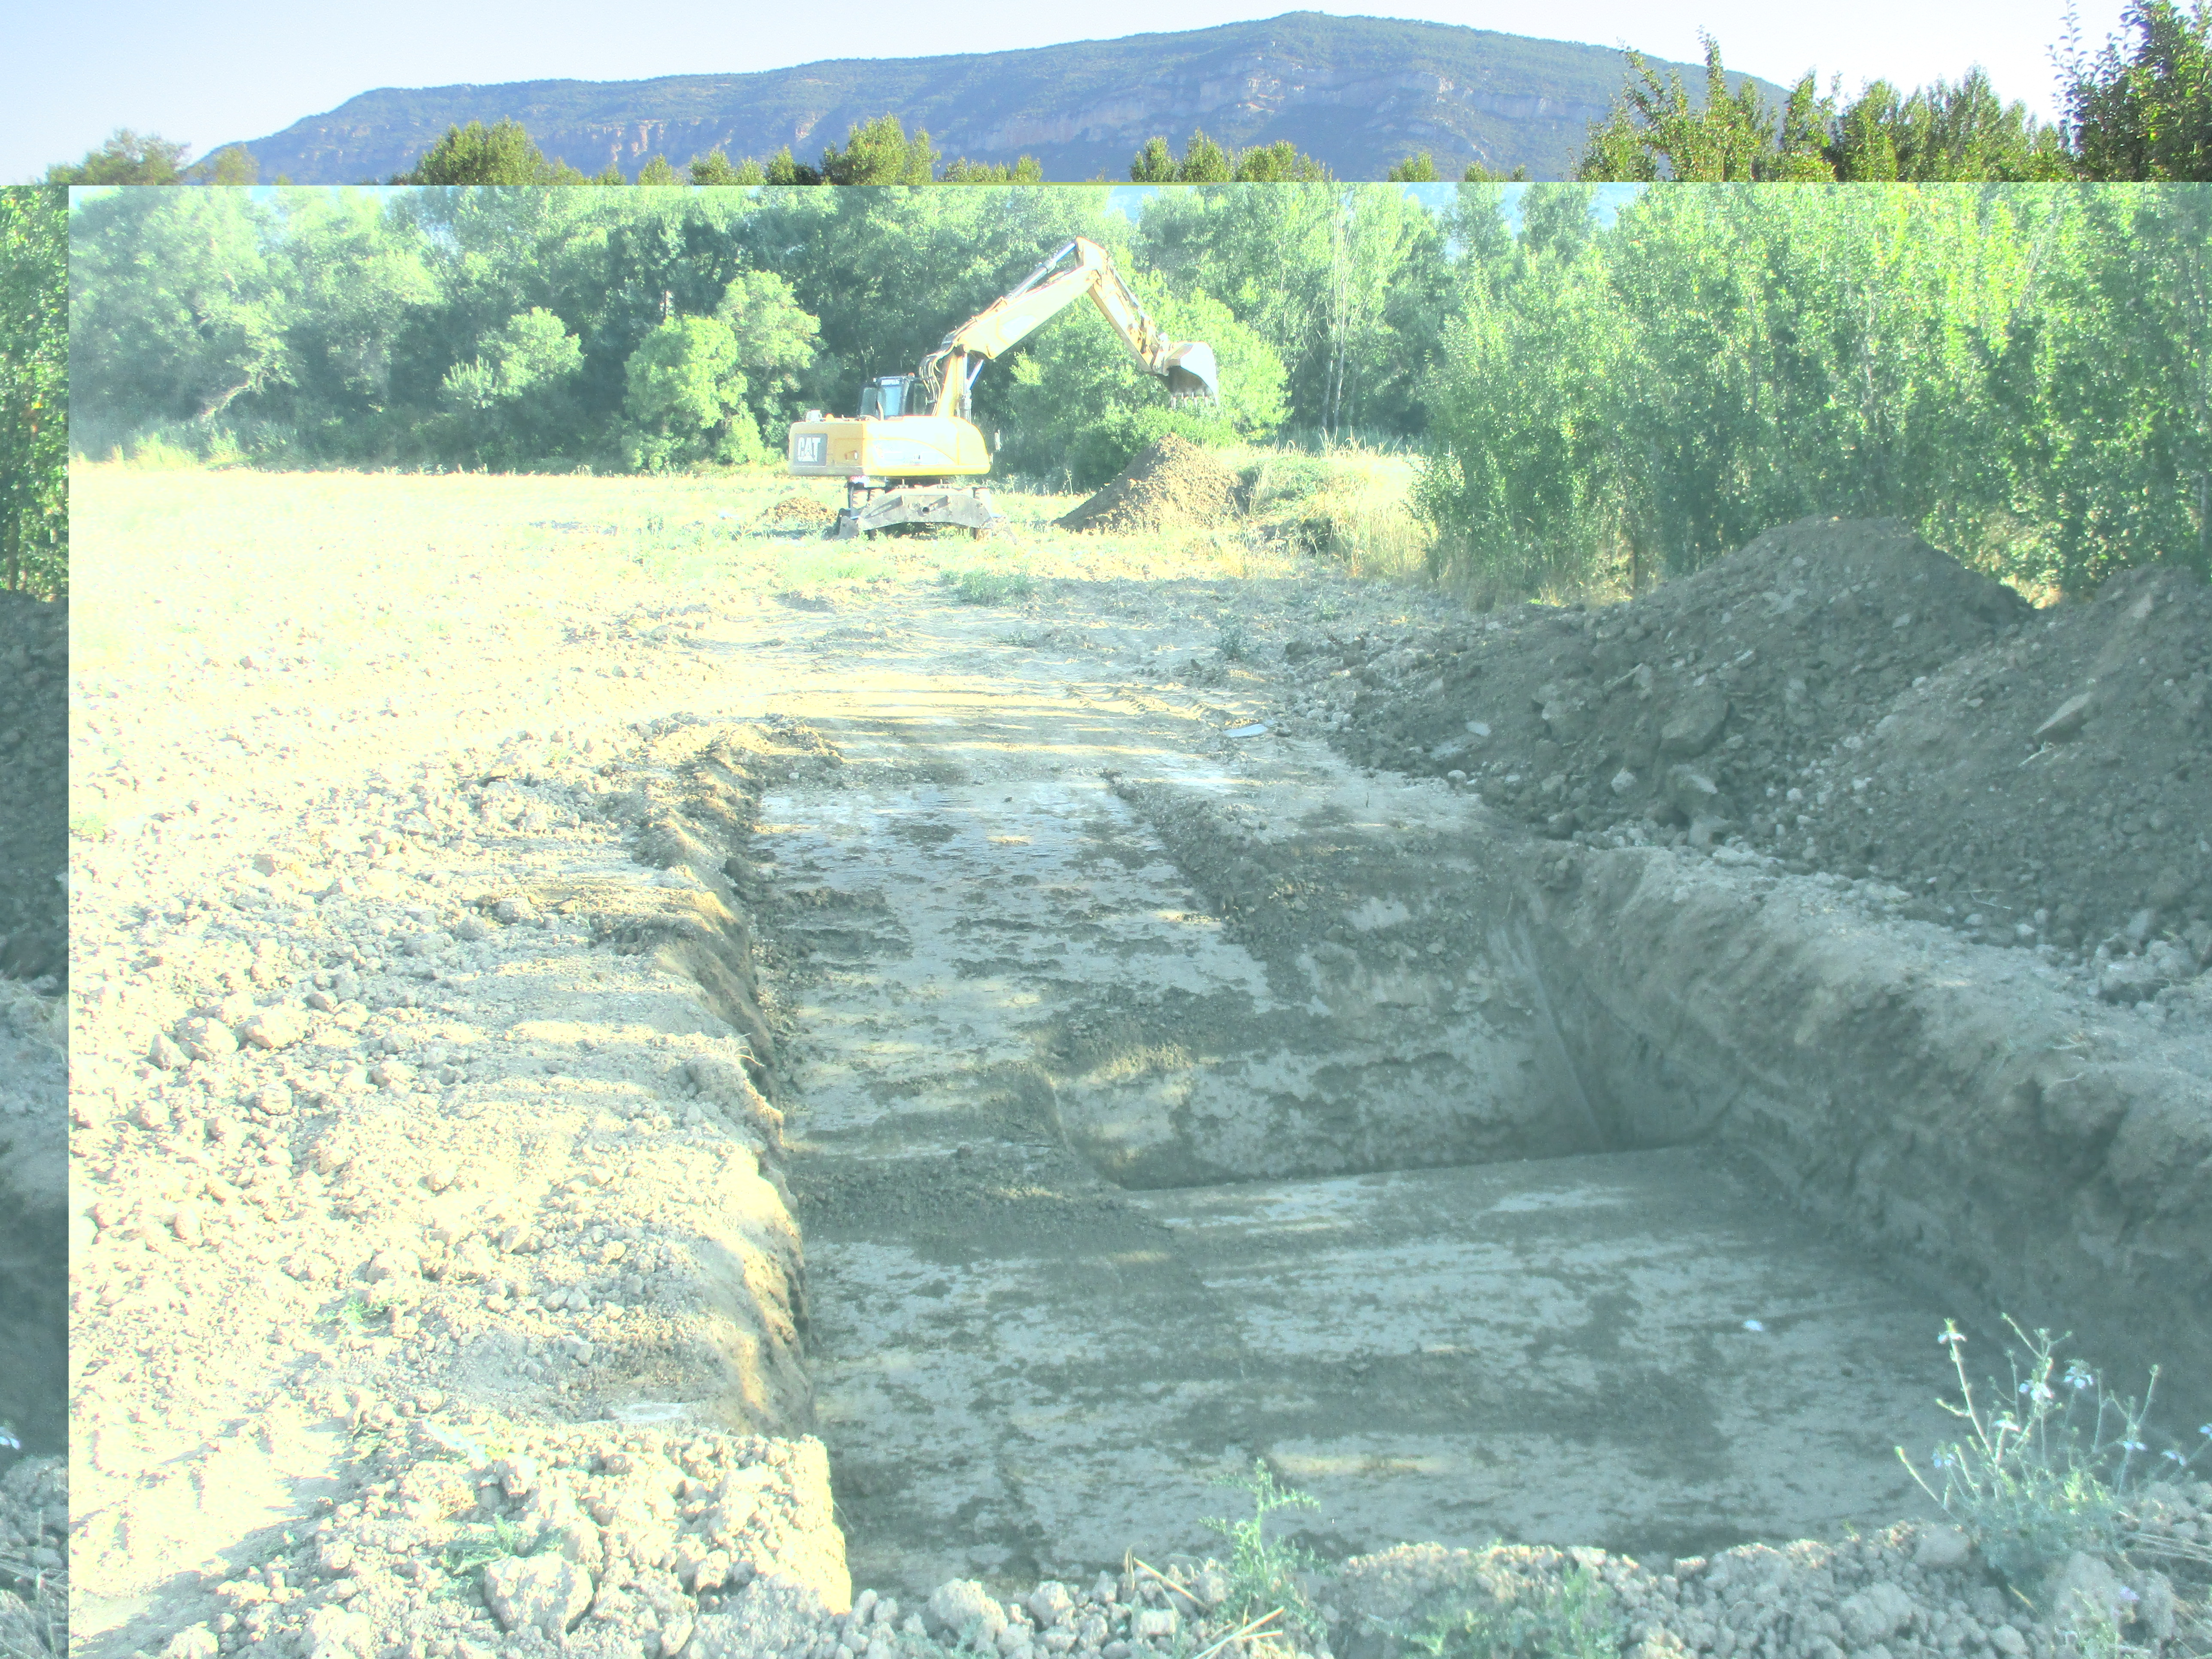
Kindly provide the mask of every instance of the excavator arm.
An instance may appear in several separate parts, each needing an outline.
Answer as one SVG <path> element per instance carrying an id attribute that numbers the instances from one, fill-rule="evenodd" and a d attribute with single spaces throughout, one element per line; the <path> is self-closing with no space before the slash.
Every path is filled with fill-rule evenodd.
<path id="1" fill-rule="evenodd" d="M 934 415 L 959 416 L 983 362 L 994 359 L 1079 298 L 1089 297 L 1120 336 L 1144 371 L 1166 380 L 1171 399 L 1218 398 L 1218 370 L 1212 348 L 1200 343 L 1167 341 L 1114 268 L 1104 249 L 1079 237 L 1060 248 L 1012 291 L 949 333 L 919 368 Z"/>

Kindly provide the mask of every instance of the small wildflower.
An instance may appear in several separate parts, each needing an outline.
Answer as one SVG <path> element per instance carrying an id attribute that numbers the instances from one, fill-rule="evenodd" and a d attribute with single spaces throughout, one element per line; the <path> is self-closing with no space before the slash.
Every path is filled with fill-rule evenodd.
<path id="1" fill-rule="evenodd" d="M 1742 1321 L 1742 1328 L 1747 1332 L 1757 1333 L 1763 1333 L 1765 1328 L 1761 1322 L 1753 1317 Z"/>
<path id="2" fill-rule="evenodd" d="M 0 1448 L 10 1450 L 21 1450 L 21 1443 L 10 1425 L 0 1422 Z"/>
<path id="3" fill-rule="evenodd" d="M 2120 1443 L 2124 1449 L 2130 1451 L 2141 1451 L 2146 1449 L 2144 1443 L 2139 1441 L 2131 1439 L 2124 1439 Z"/>
<path id="4" fill-rule="evenodd" d="M 1939 1346 L 1951 1346 L 1964 1344 L 1966 1340 L 1964 1334 L 1954 1329 L 1947 1329 L 1945 1333 L 1938 1338 Z"/>
<path id="5" fill-rule="evenodd" d="M 2197 1432 L 2208 1438 L 2212 1438 L 2212 1424 L 2201 1425 Z"/>
<path id="6" fill-rule="evenodd" d="M 2118 1592 L 2119 1600 L 2129 1602 L 2136 1602 L 2140 1601 L 2139 1594 L 2131 1589 L 2123 1586 Z"/>
<path id="7" fill-rule="evenodd" d="M 2186 1461 L 2179 1451 L 2168 1448 L 2160 1454 L 2166 1458 L 2178 1464 L 2185 1465 Z"/>

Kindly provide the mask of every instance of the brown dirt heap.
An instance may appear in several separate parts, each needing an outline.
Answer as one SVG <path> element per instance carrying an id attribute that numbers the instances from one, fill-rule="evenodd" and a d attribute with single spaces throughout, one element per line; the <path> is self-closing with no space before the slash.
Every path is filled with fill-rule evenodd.
<path id="1" fill-rule="evenodd" d="M 1207 449 L 1171 434 L 1139 452 L 1117 477 L 1057 522 L 1064 529 L 1125 534 L 1212 526 L 1233 514 L 1237 482 L 1234 473 Z"/>
<path id="2" fill-rule="evenodd" d="M 770 506 L 763 515 L 764 522 L 779 526 L 817 526 L 836 519 L 836 508 L 803 495 L 791 494 L 781 498 Z"/>
<path id="3" fill-rule="evenodd" d="M 2117 932 L 2185 927 L 2212 914 L 2212 590 L 2181 567 L 2156 567 L 2116 578 L 2094 602 L 2038 610 L 1893 523 L 1813 519 L 1770 532 L 1717 564 L 1626 605 L 1461 623 L 1422 638 L 1309 642 L 1312 656 L 1340 657 L 1364 686 L 1337 738 L 1354 759 L 1396 770 L 1461 777 L 1510 814 L 1559 838 L 1608 836 L 1635 825 L 1656 838 L 1713 845 L 1732 837 L 1792 866 L 1902 884 L 1928 912 L 2007 944 L 2043 939 L 2087 950 Z"/>

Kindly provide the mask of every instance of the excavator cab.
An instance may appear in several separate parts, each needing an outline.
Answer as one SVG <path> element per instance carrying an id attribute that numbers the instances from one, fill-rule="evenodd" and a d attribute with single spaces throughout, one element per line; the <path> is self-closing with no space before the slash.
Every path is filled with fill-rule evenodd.
<path id="1" fill-rule="evenodd" d="M 926 412 L 927 398 L 917 375 L 908 374 L 881 377 L 864 386 L 860 395 L 859 414 L 861 419 L 890 418 Z"/>

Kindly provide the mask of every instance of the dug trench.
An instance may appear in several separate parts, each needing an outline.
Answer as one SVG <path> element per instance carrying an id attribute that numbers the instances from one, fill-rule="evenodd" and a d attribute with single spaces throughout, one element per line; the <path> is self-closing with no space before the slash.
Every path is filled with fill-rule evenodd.
<path id="1" fill-rule="evenodd" d="M 2173 1057 L 2087 1054 L 2075 1007 L 1968 957 L 1939 929 L 1857 917 L 1827 884 L 1644 850 L 1560 851 L 1442 785 L 1358 771 L 1318 744 L 1244 743 L 1067 689 L 966 687 L 937 676 L 811 714 L 833 765 L 766 794 L 734 871 L 763 921 L 783 1018 L 793 1191 L 808 1252 L 816 1401 L 857 1580 L 917 1593 L 951 1577 L 1088 1579 L 1135 1540 L 1203 1554 L 1207 1482 L 1261 1458 L 1322 1505 L 1306 1536 L 1337 1559 L 1419 1538 L 1471 1546 L 1495 1537 L 1665 1559 L 1895 1521 L 1918 1497 L 1893 1449 L 1942 1437 L 1943 1318 L 1988 1335 L 1997 1310 L 2074 1329 L 2130 1361 L 2154 1332 L 2172 1371 L 2188 1373 L 2204 1326 L 2173 1271 L 2203 1236 L 2168 1222 L 2202 1079 Z"/>
<path id="2" fill-rule="evenodd" d="M 1638 1651 L 2057 1653 L 2065 1642 L 1944 1527 L 1895 1455 L 1956 1437 L 1942 1322 L 1964 1326 L 1976 1376 L 2002 1367 L 2000 1313 L 2064 1331 L 2120 1378 L 2164 1361 L 2163 1417 L 2197 1423 L 2208 1358 L 2208 1026 L 2185 933 L 2144 933 L 2154 999 L 2108 994 L 2120 956 L 2080 971 L 1736 836 L 1532 823 L 1436 757 L 1371 753 L 1360 722 L 1316 716 L 1345 675 L 1400 729 L 1389 700 L 1520 741 L 1492 709 L 1449 708 L 1432 687 L 1433 635 L 1467 625 L 1441 603 L 1313 575 L 1281 582 L 1066 580 L 1042 586 L 1017 621 L 911 584 L 722 600 L 683 629 L 609 617 L 441 664 L 440 682 L 365 681 L 343 744 L 298 732 L 265 662 L 223 684 L 245 759 L 210 748 L 211 799 L 119 825 L 80 860 L 76 1318 L 82 1650 L 276 1655 L 919 1655 L 978 1627 L 1005 1653 L 1165 1654 L 1203 1632 L 1218 1480 L 1264 1464 L 1318 1504 L 1277 1521 L 1334 1563 L 1312 1647 L 1364 1655 L 1425 1596 L 1591 1570 L 1623 1604 Z M 2192 1579 L 2087 1580 L 2144 1642 L 2172 1638 Z M 2143 1499 L 2176 1536 L 2205 1524 L 2206 1492 L 2181 1481 Z M 1548 617 L 1468 643 L 1502 683 Z M 1198 1589 L 1164 1593 L 1121 1571 L 1132 1549 Z M 596 687 L 611 638 L 650 672 Z M 284 743 L 284 790 L 255 781 L 252 757 Z"/>

